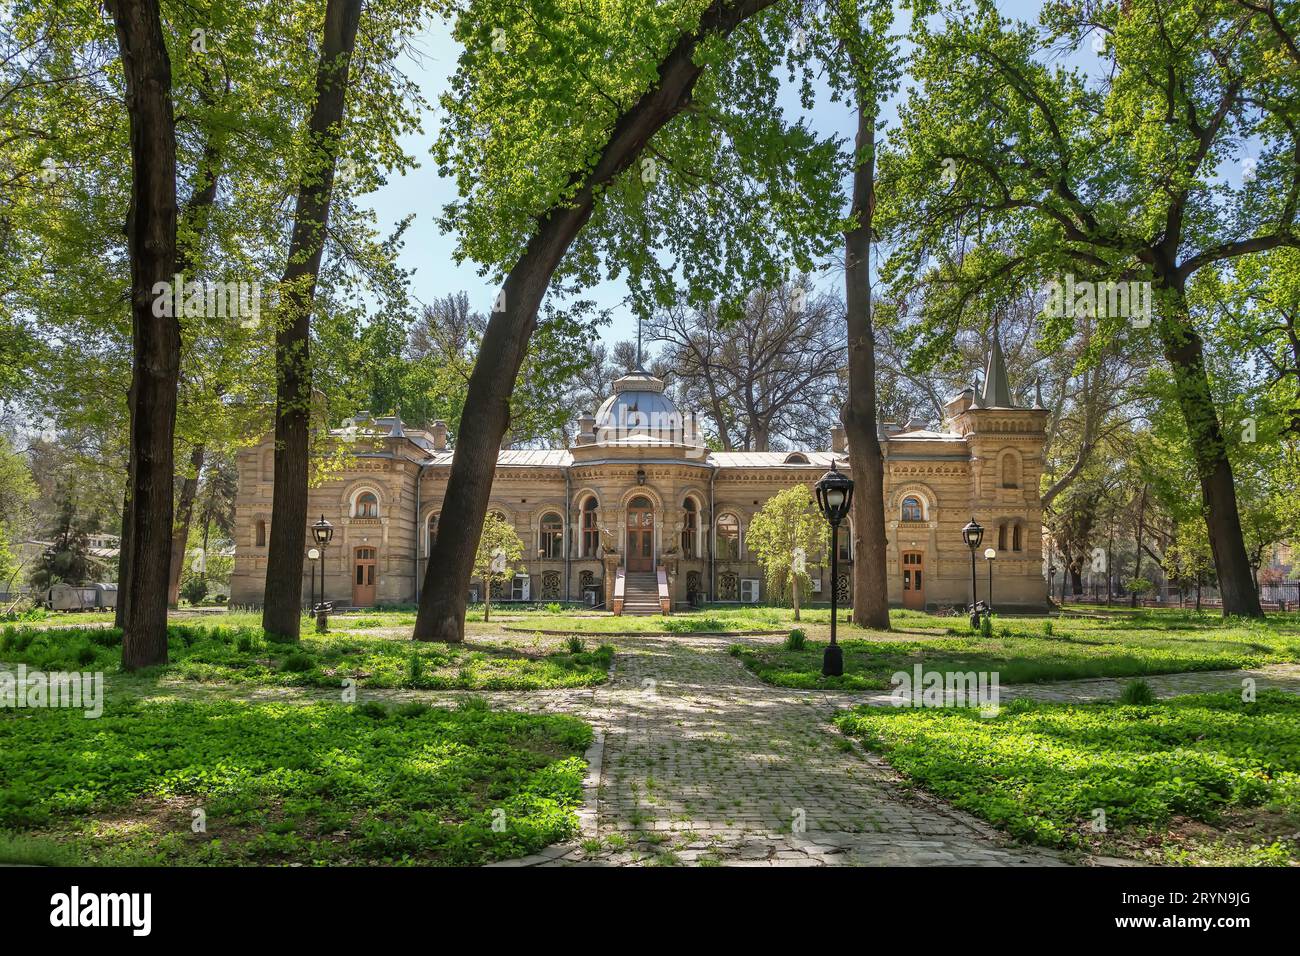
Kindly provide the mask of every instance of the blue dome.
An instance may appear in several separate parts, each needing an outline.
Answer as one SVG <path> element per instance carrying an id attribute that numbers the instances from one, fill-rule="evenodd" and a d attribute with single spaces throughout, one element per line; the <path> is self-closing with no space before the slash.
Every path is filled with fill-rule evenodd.
<path id="1" fill-rule="evenodd" d="M 682 414 L 674 402 L 664 394 L 665 383 L 642 369 L 638 369 L 614 381 L 614 393 L 603 402 L 595 416 L 596 441 L 603 443 L 663 443 L 680 445 L 694 443 L 694 421 Z"/>

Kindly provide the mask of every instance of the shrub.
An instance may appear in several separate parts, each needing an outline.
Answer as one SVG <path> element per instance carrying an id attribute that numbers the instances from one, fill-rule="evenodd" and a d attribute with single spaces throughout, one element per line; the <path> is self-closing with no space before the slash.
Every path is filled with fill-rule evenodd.
<path id="1" fill-rule="evenodd" d="M 207 595 L 207 582 L 201 577 L 191 577 L 182 584 L 181 591 L 181 596 L 192 605 L 200 604 Z"/>
<path id="2" fill-rule="evenodd" d="M 96 652 L 94 648 L 88 645 L 84 645 L 76 650 L 76 657 L 77 663 L 84 666 L 92 663 L 96 657 Z"/>
<path id="3" fill-rule="evenodd" d="M 783 645 L 786 650 L 795 651 L 799 651 L 804 649 L 806 644 L 806 633 L 801 629 L 792 629 L 785 639 Z"/>
<path id="4" fill-rule="evenodd" d="M 1044 622 L 1043 631 L 1044 635 L 1049 637 L 1053 635 L 1053 622 L 1049 619 Z"/>
<path id="5" fill-rule="evenodd" d="M 1125 685 L 1120 695 L 1120 702 L 1127 705 L 1145 706 L 1155 703 L 1156 698 L 1150 686 L 1145 680 L 1135 679 Z"/>
<path id="6" fill-rule="evenodd" d="M 407 674 L 407 683 L 414 687 L 422 680 L 424 661 L 418 653 L 412 653 L 408 659 Z"/>
<path id="7" fill-rule="evenodd" d="M 568 651 L 573 654 L 579 654 L 585 652 L 585 645 L 582 639 L 576 635 L 570 635 L 566 642 Z"/>
<path id="8" fill-rule="evenodd" d="M 564 609 L 559 603 L 553 602 L 547 604 L 544 609 L 547 613 L 556 614 L 562 613 Z"/>
<path id="9" fill-rule="evenodd" d="M 992 615 L 986 614 L 980 619 L 980 636 L 986 638 L 991 638 L 993 635 L 993 622 Z"/>
<path id="10" fill-rule="evenodd" d="M 280 670 L 289 672 L 300 673 L 311 670 L 314 665 L 311 655 L 300 651 L 295 651 L 286 655 L 280 662 Z"/>

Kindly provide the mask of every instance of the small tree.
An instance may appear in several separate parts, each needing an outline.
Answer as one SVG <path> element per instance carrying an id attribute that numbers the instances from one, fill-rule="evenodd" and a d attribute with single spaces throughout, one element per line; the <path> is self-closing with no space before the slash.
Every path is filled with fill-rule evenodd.
<path id="1" fill-rule="evenodd" d="M 57 509 L 54 519 L 48 527 L 47 533 L 52 543 L 31 575 L 31 582 L 36 591 L 43 591 L 57 583 L 64 582 L 74 585 L 82 585 L 94 579 L 103 570 L 100 562 L 90 553 L 89 532 L 83 519 L 78 515 L 76 503 L 71 491 L 61 484 L 56 491 Z"/>
<path id="2" fill-rule="evenodd" d="M 789 584 L 795 620 L 800 620 L 799 589 L 809 583 L 806 563 L 808 556 L 820 555 L 827 545 L 826 524 L 817 507 L 811 490 L 806 485 L 798 485 L 774 495 L 751 521 L 747 538 L 748 546 L 763 566 L 770 593 L 784 600 Z"/>
<path id="3" fill-rule="evenodd" d="M 484 589 L 484 621 L 490 620 L 491 587 L 494 582 L 502 582 L 514 573 L 523 552 L 523 544 L 512 525 L 496 512 L 487 514 L 479 541 L 475 561 L 475 573 L 482 580 Z"/>

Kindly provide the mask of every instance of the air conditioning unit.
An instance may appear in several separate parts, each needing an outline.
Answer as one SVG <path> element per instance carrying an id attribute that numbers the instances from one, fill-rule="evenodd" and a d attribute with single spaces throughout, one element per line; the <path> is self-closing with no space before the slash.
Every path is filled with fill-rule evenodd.
<path id="1" fill-rule="evenodd" d="M 740 597 L 742 603 L 758 603 L 760 595 L 760 579 L 742 579 L 740 582 Z"/>
<path id="2" fill-rule="evenodd" d="M 530 577 L 527 575 L 515 575 L 512 581 L 511 594 L 511 600 L 525 602 L 530 599 Z"/>

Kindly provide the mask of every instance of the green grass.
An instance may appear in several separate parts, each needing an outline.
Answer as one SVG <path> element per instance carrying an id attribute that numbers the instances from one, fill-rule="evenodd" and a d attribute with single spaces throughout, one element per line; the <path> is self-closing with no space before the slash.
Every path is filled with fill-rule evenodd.
<path id="1" fill-rule="evenodd" d="M 477 641 L 458 645 L 417 642 L 395 638 L 341 633 L 305 636 L 298 645 L 267 641 L 260 628 L 231 628 L 202 623 L 169 626 L 169 664 L 157 674 L 199 682 L 225 682 L 248 685 L 340 687 L 344 679 L 353 679 L 362 688 L 514 690 L 589 686 L 605 682 L 614 651 L 609 645 L 575 651 L 557 642 L 533 647 Z M 109 673 L 119 671 L 121 631 L 111 628 L 82 629 L 9 627 L 0 630 L 0 661 L 48 670 L 97 670 Z"/>
<path id="2" fill-rule="evenodd" d="M 94 721 L 64 710 L 0 712 L 0 753 L 5 754 L 5 772 L 0 777 L 0 862 L 162 865 L 189 864 L 471 864 L 524 855 L 574 835 L 591 729 L 577 718 L 496 711 L 473 699 L 454 711 L 407 703 L 392 711 L 374 703 L 364 705 L 210 702 L 127 703 Z M 205 832 L 194 832 L 195 810 L 205 813 Z"/>
<path id="3" fill-rule="evenodd" d="M 1300 848 L 1295 839 L 1300 822 L 1300 696 L 1267 691 L 1248 704 L 1235 693 L 1188 695 L 1137 707 L 1113 702 L 1072 705 L 1015 700 L 992 719 L 973 709 L 860 707 L 835 718 L 840 728 L 886 756 L 892 765 L 924 788 L 1024 839 L 1052 846 L 1089 848 L 1138 855 L 1155 845 L 1166 862 L 1298 863 Z M 1106 834 L 1093 833 L 1095 810 L 1105 811 Z"/>
<path id="4" fill-rule="evenodd" d="M 842 639 L 845 673 L 840 678 L 823 678 L 820 673 L 825 642 L 809 640 L 801 650 L 776 645 L 736 644 L 731 652 L 764 682 L 785 687 L 860 690 L 889 689 L 894 672 L 909 671 L 916 663 L 935 670 L 998 672 L 1002 684 L 1100 677 L 1135 677 L 1141 675 L 1250 667 L 1300 660 L 1300 624 L 1292 615 L 1264 622 L 1228 621 L 1191 614 L 1136 612 L 1051 620 L 1053 634 L 1046 634 L 1046 618 L 1016 618 L 997 622 L 993 638 L 973 635 L 964 624 L 944 625 L 945 635 L 919 629 L 895 616 L 896 632 L 862 632 Z M 932 625 L 947 619 L 931 618 Z"/>

